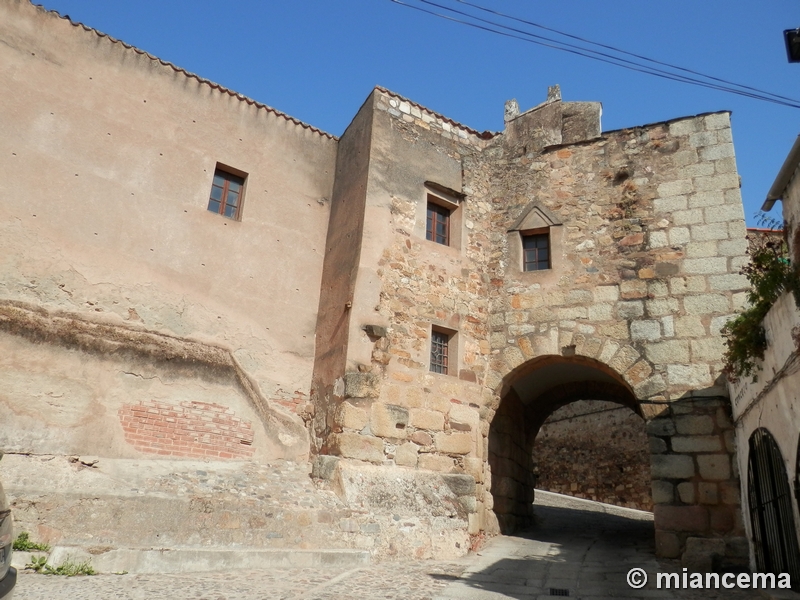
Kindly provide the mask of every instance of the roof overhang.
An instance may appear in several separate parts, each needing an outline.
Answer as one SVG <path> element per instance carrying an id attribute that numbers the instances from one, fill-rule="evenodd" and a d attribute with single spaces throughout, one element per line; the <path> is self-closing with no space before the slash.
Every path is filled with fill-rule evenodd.
<path id="1" fill-rule="evenodd" d="M 761 210 L 767 212 L 771 210 L 776 200 L 782 199 L 785 191 L 800 162 L 800 134 L 796 139 L 775 180 L 769 191 L 767 196 L 762 206 Z"/>

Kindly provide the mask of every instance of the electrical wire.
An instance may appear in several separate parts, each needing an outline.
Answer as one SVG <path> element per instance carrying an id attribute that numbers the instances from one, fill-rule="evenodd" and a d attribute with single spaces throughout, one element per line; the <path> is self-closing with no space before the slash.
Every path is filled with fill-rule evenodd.
<path id="1" fill-rule="evenodd" d="M 389 0 L 393 3 L 453 22 L 499 35 L 562 51 L 634 71 L 665 79 L 738 95 L 794 108 L 800 108 L 800 101 L 720 79 L 627 52 L 554 30 L 553 32 L 570 37 L 650 62 L 697 75 L 720 83 L 715 83 L 649 66 L 606 53 L 585 48 L 536 34 L 489 20 L 427 0 L 417 0 L 427 5 L 463 16 L 474 21 L 466 20 L 437 12 L 399 0 Z M 549 30 L 543 26 L 509 16 L 508 18 Z M 455 0 L 488 12 L 495 12 L 461 0 Z M 732 85 L 744 89 L 734 89 Z M 498 16 L 506 16 L 499 12 Z"/>
<path id="2" fill-rule="evenodd" d="M 625 55 L 680 71 L 685 72 L 722 83 L 738 87 L 792 102 L 798 102 L 795 99 L 761 90 L 757 88 L 723 79 L 690 69 L 654 59 L 609 45 L 597 42 L 575 35 L 504 13 L 499 12 L 464 0 L 454 0 L 458 2 L 485 12 L 499 16 L 528 25 L 588 44 L 607 49 Z"/>

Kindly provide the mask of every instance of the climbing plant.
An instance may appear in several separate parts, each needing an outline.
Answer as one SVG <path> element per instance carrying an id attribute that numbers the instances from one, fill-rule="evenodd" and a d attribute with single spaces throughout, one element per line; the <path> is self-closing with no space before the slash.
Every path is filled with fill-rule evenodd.
<path id="1" fill-rule="evenodd" d="M 732 377 L 752 376 L 754 383 L 757 379 L 758 361 L 763 359 L 767 344 L 763 321 L 770 309 L 784 291 L 793 291 L 796 306 L 800 307 L 800 270 L 797 265 L 791 265 L 786 242 L 777 235 L 768 235 L 755 239 L 748 238 L 750 242 L 750 262 L 741 271 L 747 278 L 751 286 L 747 297 L 748 305 L 738 316 L 727 323 L 723 330 L 726 340 L 727 348 L 725 356 L 726 372 Z"/>

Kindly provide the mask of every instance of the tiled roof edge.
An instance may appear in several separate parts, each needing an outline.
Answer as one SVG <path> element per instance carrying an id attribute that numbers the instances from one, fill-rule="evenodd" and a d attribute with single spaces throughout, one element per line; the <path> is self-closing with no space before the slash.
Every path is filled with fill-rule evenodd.
<path id="1" fill-rule="evenodd" d="M 404 101 L 436 117 L 481 139 L 487 140 L 499 135 L 499 133 L 489 131 L 479 132 L 469 127 L 432 110 L 401 95 L 394 92 L 382 86 L 375 86 L 375 89 L 391 96 L 399 100 Z"/>
<path id="2" fill-rule="evenodd" d="M 301 127 L 333 140 L 338 140 L 338 137 L 317 128 L 274 108 L 232 90 L 188 71 L 170 62 L 166 61 L 121 40 L 115 38 L 96 29 L 79 22 L 74 21 L 54 10 L 47 9 L 41 5 L 33 4 L 36 8 L 54 15 L 63 20 L 67 20 L 73 27 L 82 27 L 86 32 L 91 32 L 102 38 L 107 38 L 110 42 L 121 45 L 125 48 L 131 50 L 173 70 L 221 92 L 225 93 L 260 109 L 264 109 Z"/>

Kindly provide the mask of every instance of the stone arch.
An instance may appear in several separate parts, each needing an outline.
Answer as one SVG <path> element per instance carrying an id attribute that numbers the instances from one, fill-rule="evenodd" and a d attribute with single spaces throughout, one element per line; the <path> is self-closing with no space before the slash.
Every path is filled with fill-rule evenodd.
<path id="1" fill-rule="evenodd" d="M 627 407 L 644 419 L 642 408 L 630 382 L 614 368 L 596 358 L 570 352 L 559 354 L 549 354 L 538 356 L 514 366 L 496 389 L 497 408 L 489 427 L 487 450 L 488 471 L 486 504 L 492 508 L 485 516 L 490 527 L 504 533 L 508 533 L 531 524 L 534 480 L 532 449 L 539 430 L 549 415 L 559 408 L 578 400 L 601 400 L 614 402 Z M 630 355 L 628 361 L 636 362 L 636 357 Z"/>
<path id="2" fill-rule="evenodd" d="M 633 346 L 626 342 L 584 333 L 568 327 L 554 327 L 544 332 L 527 334 L 518 337 L 501 351 L 501 359 L 495 363 L 495 368 L 488 374 L 487 385 L 493 390 L 497 404 L 507 389 L 508 383 L 527 370 L 535 370 L 537 360 L 553 357 L 569 357 L 592 360 L 599 364 L 598 368 L 614 375 L 642 402 L 663 392 L 668 387 L 662 375 L 655 372 L 652 364 Z M 646 418 L 651 418 L 651 414 L 642 414 Z"/>

